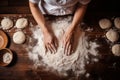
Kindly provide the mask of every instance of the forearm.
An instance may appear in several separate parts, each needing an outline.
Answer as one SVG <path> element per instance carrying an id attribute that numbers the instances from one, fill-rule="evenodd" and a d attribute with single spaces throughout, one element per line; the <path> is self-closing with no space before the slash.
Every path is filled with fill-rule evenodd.
<path id="1" fill-rule="evenodd" d="M 45 31 L 46 33 L 47 29 L 44 17 L 42 13 L 39 9 L 37 5 L 38 4 L 36 4 L 29 2 L 30 9 L 32 14 L 34 18 L 38 24 L 39 26 L 40 24 L 40 27 L 44 33 Z"/>
<path id="2" fill-rule="evenodd" d="M 82 5 L 81 7 L 79 4 L 74 14 L 73 20 L 71 24 L 71 28 L 70 26 L 71 30 L 72 32 L 79 23 L 80 25 L 80 23 L 82 20 L 86 11 L 87 5 Z"/>

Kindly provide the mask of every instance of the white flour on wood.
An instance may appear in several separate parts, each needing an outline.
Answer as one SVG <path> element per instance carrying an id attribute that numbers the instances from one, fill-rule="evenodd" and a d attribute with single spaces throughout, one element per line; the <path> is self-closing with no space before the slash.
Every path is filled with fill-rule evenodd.
<path id="1" fill-rule="evenodd" d="M 68 18 L 62 18 L 64 19 L 59 18 L 54 20 L 47 20 L 49 25 L 48 24 L 49 29 L 51 29 L 58 39 L 59 45 L 59 46 L 56 53 L 55 54 L 51 54 L 50 52 L 45 53 L 45 50 L 43 40 L 43 35 L 40 28 L 37 27 L 39 26 L 34 26 L 34 29 L 32 29 L 33 35 L 31 38 L 29 43 L 34 42 L 31 40 L 37 40 L 37 43 L 34 45 L 29 45 L 27 49 L 29 54 L 29 58 L 34 61 L 34 67 L 44 66 L 47 70 L 53 71 L 57 71 L 60 75 L 67 75 L 68 70 L 69 71 L 72 71 L 74 75 L 79 76 L 80 74 L 84 74 L 86 71 L 84 66 L 90 62 L 90 60 L 89 56 L 96 56 L 98 55 L 98 51 L 95 49 L 99 46 L 94 42 L 88 42 L 87 40 L 87 36 L 86 38 L 85 33 L 80 31 L 79 27 L 76 29 L 74 37 L 74 45 L 73 43 L 74 49 L 75 50 L 70 56 L 66 56 L 63 51 L 64 49 L 62 47 L 61 42 L 60 38 L 61 39 L 66 29 L 69 25 L 70 24 L 72 19 L 71 17 L 66 17 Z M 93 60 L 95 59 L 97 62 L 97 59 L 95 58 L 92 59 Z"/>

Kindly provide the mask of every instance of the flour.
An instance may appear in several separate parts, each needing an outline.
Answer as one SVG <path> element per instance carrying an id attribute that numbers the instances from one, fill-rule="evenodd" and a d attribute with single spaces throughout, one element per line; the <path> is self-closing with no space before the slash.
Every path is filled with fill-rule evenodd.
<path id="1" fill-rule="evenodd" d="M 84 74 L 86 71 L 85 67 L 87 63 L 88 65 L 90 61 L 90 56 L 94 56 L 93 61 L 98 61 L 98 59 L 94 57 L 97 56 L 98 56 L 98 51 L 95 49 L 99 46 L 94 42 L 88 42 L 86 35 L 85 37 L 85 32 L 80 31 L 79 27 L 77 27 L 76 31 L 75 31 L 73 47 L 74 47 L 74 51 L 70 56 L 66 56 L 64 53 L 64 49 L 62 47 L 61 39 L 65 32 L 65 31 L 69 26 L 71 22 L 72 18 L 73 17 L 69 17 L 65 18 L 62 18 L 64 19 L 59 18 L 55 20 L 47 20 L 47 24 L 49 24 L 48 28 L 54 33 L 58 40 L 59 44 L 59 46 L 56 53 L 55 54 L 51 54 L 50 52 L 45 53 L 45 50 L 43 40 L 43 35 L 41 30 L 38 26 L 34 26 L 34 30 L 32 27 L 33 36 L 29 39 L 31 40 L 29 41 L 31 45 L 29 45 L 27 49 L 29 54 L 29 58 L 34 61 L 34 67 L 44 66 L 45 68 L 46 69 L 53 72 L 54 71 L 56 71 L 61 75 L 65 76 L 72 75 L 68 73 L 71 72 L 76 76 L 78 77 L 80 74 Z M 35 45 L 32 45 L 31 43 L 36 40 L 37 41 Z"/>

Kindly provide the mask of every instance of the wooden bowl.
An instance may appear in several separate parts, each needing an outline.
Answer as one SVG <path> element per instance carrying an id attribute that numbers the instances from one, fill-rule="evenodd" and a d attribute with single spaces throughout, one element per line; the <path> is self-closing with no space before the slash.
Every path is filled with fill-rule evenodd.
<path id="1" fill-rule="evenodd" d="M 2 30 L 0 30 L 0 49 L 5 48 L 7 46 L 8 42 L 8 38 L 4 31 Z"/>
<path id="2" fill-rule="evenodd" d="M 0 49 L 0 66 L 7 66 L 12 62 L 13 58 L 13 54 L 11 50 L 7 48 L 2 48 L 4 49 Z"/>

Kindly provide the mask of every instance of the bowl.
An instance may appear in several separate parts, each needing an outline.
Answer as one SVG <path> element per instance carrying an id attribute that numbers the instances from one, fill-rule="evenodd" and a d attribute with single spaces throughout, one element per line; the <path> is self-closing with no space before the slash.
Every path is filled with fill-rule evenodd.
<path id="1" fill-rule="evenodd" d="M 7 48 L 2 48 L 4 49 L 0 49 L 0 66 L 7 66 L 12 62 L 13 58 L 13 54 L 11 50 Z"/>
<path id="2" fill-rule="evenodd" d="M 0 30 L 0 49 L 5 48 L 7 46 L 8 42 L 8 38 L 4 31 L 2 30 Z"/>

